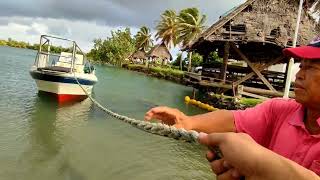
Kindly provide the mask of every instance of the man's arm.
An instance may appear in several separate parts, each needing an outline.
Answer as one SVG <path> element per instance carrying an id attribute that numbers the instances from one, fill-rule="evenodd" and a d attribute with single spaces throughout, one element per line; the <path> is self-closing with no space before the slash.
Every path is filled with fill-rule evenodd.
<path id="1" fill-rule="evenodd" d="M 190 121 L 192 129 L 193 130 L 200 132 L 210 133 L 217 132 L 235 132 L 236 130 L 235 124 L 234 121 L 234 117 L 232 111 L 224 110 L 219 110 L 217 111 L 199 115 L 192 116 L 190 117 Z"/>
<path id="2" fill-rule="evenodd" d="M 187 130 L 194 130 L 200 132 L 210 133 L 219 132 L 241 132 L 248 133 L 252 137 L 260 144 L 265 146 L 269 142 L 268 135 L 271 131 L 274 123 L 276 120 L 277 113 L 273 113 L 273 109 L 278 107 L 278 99 L 271 99 L 260 104 L 252 108 L 248 108 L 245 110 L 230 111 L 226 110 L 220 110 L 204 114 L 193 116 L 187 116 L 183 113 L 177 109 L 173 109 L 168 107 L 157 107 L 152 109 L 146 113 L 145 118 L 146 120 L 157 119 L 168 125 L 173 125 L 178 128 L 183 128 Z"/>
<path id="3" fill-rule="evenodd" d="M 235 129 L 233 113 L 230 111 L 224 110 L 220 110 L 213 112 L 203 114 L 194 116 L 188 116 L 178 110 L 167 107 L 156 107 L 147 112 L 145 116 L 145 120 L 157 119 L 166 124 L 173 125 L 179 128 L 183 128 L 187 130 L 194 130 L 200 132 L 210 133 L 215 132 L 235 132 Z"/>

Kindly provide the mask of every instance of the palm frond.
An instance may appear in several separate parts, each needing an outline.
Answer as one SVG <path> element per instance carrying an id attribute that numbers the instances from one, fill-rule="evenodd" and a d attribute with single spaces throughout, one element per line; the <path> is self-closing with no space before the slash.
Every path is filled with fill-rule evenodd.
<path id="1" fill-rule="evenodd" d="M 153 44 L 153 39 L 152 41 L 150 29 L 144 26 L 142 27 L 141 27 L 139 31 L 137 33 L 135 37 L 136 39 L 136 48 L 137 50 L 141 50 L 145 51 L 145 52 L 149 50 Z"/>
<path id="2" fill-rule="evenodd" d="M 204 28 L 204 24 L 206 20 L 206 16 L 201 14 L 199 10 L 196 8 L 186 8 L 188 9 L 181 10 L 181 11 L 177 19 L 178 21 L 178 37 L 177 39 L 180 44 L 181 42 L 183 46 L 185 46 L 195 39 L 203 30 Z"/>

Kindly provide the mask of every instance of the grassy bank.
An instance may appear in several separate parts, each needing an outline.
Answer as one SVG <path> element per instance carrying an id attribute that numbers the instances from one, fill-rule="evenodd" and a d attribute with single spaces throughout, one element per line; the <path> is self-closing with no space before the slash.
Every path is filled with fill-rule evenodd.
<path id="1" fill-rule="evenodd" d="M 125 64 L 123 67 L 129 70 L 140 72 L 144 73 L 151 76 L 159 78 L 173 81 L 179 83 L 183 83 L 183 80 L 184 72 L 176 69 L 159 67 L 149 67 L 149 68 L 143 65 Z"/>
<path id="2" fill-rule="evenodd" d="M 253 107 L 262 102 L 263 102 L 263 100 L 251 98 L 241 98 L 239 102 L 235 101 L 234 97 L 225 95 L 214 94 L 208 93 L 210 94 L 204 93 L 205 94 L 200 93 L 198 98 L 202 101 L 209 104 L 221 109 L 243 109 L 249 107 Z M 143 73 L 150 76 L 173 81 L 178 83 L 183 84 L 184 71 L 179 70 L 166 67 L 149 67 L 149 68 L 143 65 L 130 64 L 126 64 L 122 67 L 129 70 Z"/>
<path id="3" fill-rule="evenodd" d="M 245 109 L 251 107 L 253 107 L 263 102 L 264 101 L 260 99 L 241 97 L 243 98 L 237 99 L 236 99 L 232 96 L 217 94 L 205 92 L 202 92 L 200 91 L 197 96 L 198 99 L 202 102 L 206 103 L 215 107 L 215 108 L 232 110 L 239 109 Z"/>

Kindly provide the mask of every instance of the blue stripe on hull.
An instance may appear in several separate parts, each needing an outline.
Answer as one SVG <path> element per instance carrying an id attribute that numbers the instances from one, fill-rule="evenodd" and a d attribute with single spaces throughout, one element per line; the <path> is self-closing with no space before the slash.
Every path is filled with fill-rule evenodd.
<path id="1" fill-rule="evenodd" d="M 64 83 L 77 84 L 77 81 L 73 78 L 69 77 L 55 76 L 57 75 L 48 74 L 32 71 L 30 73 L 33 78 L 39 80 L 54 82 Z M 84 79 L 82 79 L 78 78 L 79 83 L 82 85 L 93 85 L 97 82 L 96 81 L 92 81 Z"/>

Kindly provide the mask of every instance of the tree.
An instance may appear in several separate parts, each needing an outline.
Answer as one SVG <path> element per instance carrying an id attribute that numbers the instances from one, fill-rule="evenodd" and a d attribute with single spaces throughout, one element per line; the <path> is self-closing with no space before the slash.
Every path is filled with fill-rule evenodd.
<path id="1" fill-rule="evenodd" d="M 180 11 L 179 15 L 177 18 L 178 25 L 177 32 L 178 37 L 177 38 L 177 42 L 181 42 L 183 47 L 187 46 L 190 43 L 202 32 L 204 28 L 204 24 L 206 20 L 206 16 L 201 14 L 199 10 L 196 8 L 188 8 Z M 189 52 L 189 58 L 188 71 L 192 70 L 191 69 L 192 61 L 192 52 Z"/>
<path id="2" fill-rule="evenodd" d="M 159 39 L 161 39 L 164 44 L 169 48 L 173 47 L 171 46 L 176 46 L 177 42 L 177 30 L 178 26 L 177 21 L 177 15 L 175 11 L 173 10 L 167 10 L 161 14 L 161 19 L 159 23 L 156 28 L 157 30 L 156 38 Z"/>
<path id="3" fill-rule="evenodd" d="M 209 62 L 216 63 L 214 62 L 222 63 L 223 59 L 219 57 L 218 53 L 216 52 L 218 51 L 212 51 L 211 53 L 210 51 L 208 58 L 208 62 L 211 63 Z"/>
<path id="4" fill-rule="evenodd" d="M 202 66 L 203 62 L 203 57 L 198 53 L 193 53 L 188 55 L 191 55 L 191 60 L 193 63 L 192 65 L 193 67 Z M 187 64 L 189 65 L 190 56 L 189 58 L 189 56 L 185 58 L 184 61 L 189 63 Z"/>
<path id="5" fill-rule="evenodd" d="M 177 66 L 179 66 L 181 71 L 182 69 L 183 71 L 182 67 L 185 63 L 185 61 L 182 57 L 182 53 L 178 53 L 177 55 L 177 59 L 176 57 L 175 61 L 172 62 L 172 65 Z"/>
<path id="6" fill-rule="evenodd" d="M 145 52 L 149 51 L 151 46 L 153 46 L 153 41 L 151 35 L 150 29 L 144 26 L 143 27 L 142 26 L 138 32 L 135 37 L 136 41 L 136 48 L 137 50 L 141 50 Z"/>
<path id="7" fill-rule="evenodd" d="M 134 38 L 131 37 L 131 33 L 129 28 L 127 28 L 123 31 L 119 30 L 115 31 L 111 31 L 111 37 L 110 37 L 105 40 L 99 39 L 95 39 L 94 42 L 94 48 L 89 52 L 88 57 L 92 58 L 93 60 L 111 64 L 119 66 L 121 66 L 123 63 L 129 56 L 131 54 L 135 51 L 135 42 Z"/>
<path id="8" fill-rule="evenodd" d="M 203 64 L 203 57 L 198 53 L 192 53 L 192 58 L 191 56 L 192 62 L 194 64 L 191 64 L 195 67 L 200 66 Z"/>
<path id="9" fill-rule="evenodd" d="M 7 44 L 8 43 L 4 40 L 0 40 L 0 46 L 6 46 Z"/>

